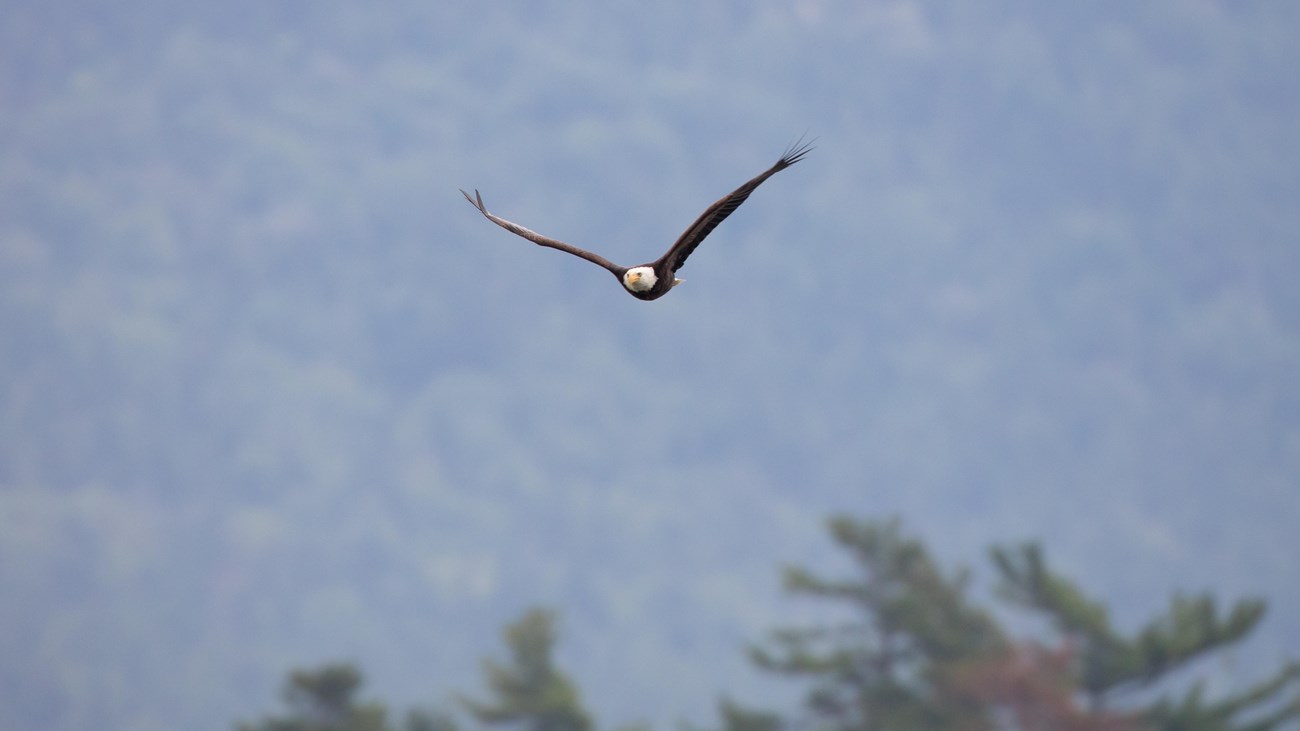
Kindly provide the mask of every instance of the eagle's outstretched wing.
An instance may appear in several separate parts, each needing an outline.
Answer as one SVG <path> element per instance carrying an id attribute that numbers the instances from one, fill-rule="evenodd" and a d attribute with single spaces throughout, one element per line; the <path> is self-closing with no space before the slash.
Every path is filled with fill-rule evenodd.
<path id="1" fill-rule="evenodd" d="M 617 276 L 621 276 L 625 269 L 596 254 L 558 240 L 547 237 L 491 213 L 485 208 L 478 190 L 472 198 L 467 192 L 461 189 L 462 194 L 488 219 L 507 230 L 539 245 L 556 249 L 580 257 L 596 264 L 612 272 Z"/>
<path id="2" fill-rule="evenodd" d="M 815 139 L 805 143 L 801 138 L 790 146 L 773 166 L 744 184 L 706 209 L 661 258 L 655 262 L 655 269 L 666 263 L 669 271 L 675 272 L 683 266 L 686 260 L 699 244 L 724 220 L 741 205 L 756 188 L 772 175 L 796 163 L 812 150 Z"/>

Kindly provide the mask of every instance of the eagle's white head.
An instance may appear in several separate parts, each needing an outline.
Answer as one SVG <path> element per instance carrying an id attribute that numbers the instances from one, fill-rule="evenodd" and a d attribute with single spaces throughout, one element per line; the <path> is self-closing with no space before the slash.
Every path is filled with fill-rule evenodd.
<path id="1" fill-rule="evenodd" d="M 651 290 L 657 282 L 657 277 L 652 267 L 646 266 L 638 266 L 630 269 L 623 275 L 623 283 L 626 288 L 633 292 L 645 292 Z"/>

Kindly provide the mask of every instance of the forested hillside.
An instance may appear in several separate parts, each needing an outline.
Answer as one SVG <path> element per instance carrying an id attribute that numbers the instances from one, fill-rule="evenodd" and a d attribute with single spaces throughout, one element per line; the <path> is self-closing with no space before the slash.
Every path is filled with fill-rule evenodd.
<path id="1" fill-rule="evenodd" d="M 1299 5 L 1176 0 L 1041 7 L 1003 0 L 967 7 L 916 0 L 630 4 L 231 2 L 199 7 L 141 0 L 8 3 L 0 15 L 0 718 L 13 729 L 219 729 L 268 707 L 286 670 L 347 657 L 403 706 L 468 686 L 499 627 L 535 604 L 558 608 L 571 632 L 559 653 L 598 716 L 612 724 L 709 719 L 719 693 L 765 698 L 772 692 L 739 648 L 792 613 L 772 571 L 780 564 L 836 565 L 821 533 L 826 514 L 902 515 L 943 559 L 963 559 L 996 542 L 1038 539 L 1130 629 L 1177 588 L 1264 597 L 1271 611 L 1233 664 L 1212 668 L 1224 685 L 1261 679 L 1300 648 L 1300 286 Z M 808 159 L 770 179 L 692 255 L 680 288 L 653 304 L 636 301 L 592 264 L 528 243 L 486 222 L 456 191 L 479 188 L 493 212 L 629 265 L 656 258 L 709 203 L 765 168 L 801 133 L 818 139 Z"/>

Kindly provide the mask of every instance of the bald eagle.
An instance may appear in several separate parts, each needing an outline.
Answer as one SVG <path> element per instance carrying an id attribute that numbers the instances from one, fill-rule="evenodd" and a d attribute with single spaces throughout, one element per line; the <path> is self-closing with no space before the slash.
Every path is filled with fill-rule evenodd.
<path id="1" fill-rule="evenodd" d="M 632 296 L 647 301 L 657 299 L 682 282 L 674 276 L 698 245 L 724 220 L 742 204 L 755 189 L 772 175 L 800 161 L 812 148 L 812 142 L 805 143 L 801 139 L 788 148 L 776 163 L 706 209 L 696 220 L 659 259 L 639 266 L 623 267 L 615 264 L 601 256 L 561 241 L 547 237 L 490 213 L 486 208 L 478 191 L 472 197 L 462 189 L 462 193 L 486 218 L 509 231 L 542 246 L 553 248 L 583 258 L 604 268 L 612 273 Z"/>

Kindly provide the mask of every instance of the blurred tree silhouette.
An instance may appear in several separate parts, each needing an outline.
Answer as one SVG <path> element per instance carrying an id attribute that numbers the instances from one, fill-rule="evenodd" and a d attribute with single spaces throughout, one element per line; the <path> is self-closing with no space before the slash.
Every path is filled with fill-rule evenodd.
<path id="1" fill-rule="evenodd" d="M 1062 731 L 1274 731 L 1300 724 L 1300 664 L 1291 663 L 1259 684 L 1228 696 L 1208 699 L 1202 682 L 1177 686 L 1188 690 L 1176 701 L 1171 686 L 1197 658 L 1238 643 L 1257 627 L 1266 609 L 1262 601 L 1245 598 L 1222 615 L 1212 595 L 1174 596 L 1167 611 L 1129 636 L 1112 626 L 1105 606 L 1050 569 L 1036 544 L 992 548 L 991 559 L 998 573 L 997 595 L 1013 606 L 1041 616 L 1050 628 L 1043 637 L 1013 638 L 992 611 L 968 597 L 969 574 L 964 570 L 944 572 L 921 542 L 904 534 L 898 519 L 881 522 L 834 517 L 829 526 L 834 540 L 851 555 L 859 573 L 849 578 L 827 578 L 802 568 L 786 569 L 787 590 L 849 607 L 850 620 L 839 625 L 777 629 L 766 643 L 750 648 L 751 659 L 762 669 L 811 681 L 802 714 L 791 716 L 750 709 L 724 698 L 719 707 L 722 731 L 780 731 L 811 726 L 829 731 L 872 731 L 879 729 Z M 531 731 L 593 731 L 595 726 L 572 680 L 553 664 L 557 617 L 549 610 L 533 609 L 503 629 L 508 659 L 483 661 L 488 700 L 458 699 L 479 724 Z M 283 692 L 289 715 L 237 726 L 238 731 L 389 731 L 384 704 L 355 700 L 363 675 L 351 665 L 333 664 L 316 671 L 293 671 Z M 407 715 L 404 731 L 456 731 L 456 722 L 441 713 L 417 711 Z"/>
<path id="2" fill-rule="evenodd" d="M 920 541 L 903 536 L 897 520 L 881 524 L 834 518 L 829 525 L 836 542 L 850 553 L 863 574 L 848 580 L 822 578 L 803 568 L 787 569 L 784 583 L 790 592 L 849 603 L 862 620 L 835 627 L 777 630 L 769 647 L 752 647 L 751 656 L 759 667 L 775 672 L 810 678 L 814 682 L 807 699 L 808 710 L 821 723 L 835 729 L 893 729 L 897 728 L 968 729 L 979 711 L 949 689 L 947 672 L 961 663 L 992 660 L 1007 652 L 1007 641 L 991 615 L 970 603 L 966 596 L 967 576 L 960 573 L 948 576 L 937 567 Z"/>
<path id="3" fill-rule="evenodd" d="M 355 697 L 363 682 L 363 674 L 350 663 L 332 663 L 315 670 L 292 670 L 281 695 L 291 711 L 284 717 L 269 717 L 256 724 L 236 723 L 236 731 L 390 731 L 393 727 L 388 724 L 386 705 L 378 702 L 359 703 Z M 457 726 L 451 717 L 438 711 L 418 709 L 408 712 L 401 731 L 456 731 Z"/>
<path id="4" fill-rule="evenodd" d="M 1083 693 L 1091 710 L 1099 712 L 1124 693 L 1149 688 L 1176 675 L 1202 655 L 1237 644 L 1256 628 L 1265 611 L 1265 602 L 1255 599 L 1240 600 L 1222 617 L 1212 594 L 1174 596 L 1167 611 L 1127 638 L 1110 624 L 1105 606 L 1089 598 L 1070 581 L 1048 570 L 1038 545 L 1026 544 L 1013 549 L 993 548 L 992 558 L 1001 575 L 1000 594 L 1015 604 L 1046 616 L 1072 657 L 1069 669 L 1073 690 Z M 1134 710 L 1152 728 L 1186 730 L 1234 729 L 1266 731 L 1300 719 L 1300 664 L 1292 661 L 1271 677 L 1254 686 L 1212 702 L 1205 700 L 1203 682 L 1196 682 L 1179 703 L 1163 697 Z M 1285 698 L 1288 691 L 1294 693 L 1288 703 Z"/>
<path id="5" fill-rule="evenodd" d="M 461 702 L 478 721 L 489 725 L 513 725 L 526 731 L 591 731 L 593 726 L 589 714 L 582 706 L 577 689 L 566 675 L 554 666 L 552 656 L 556 635 L 554 613 L 541 609 L 532 609 L 516 622 L 505 628 L 504 635 L 511 657 L 508 664 L 486 659 L 484 669 L 491 700 L 482 702 L 462 697 Z"/>
<path id="6" fill-rule="evenodd" d="M 999 594 L 1012 604 L 1045 616 L 1053 630 L 1050 640 L 1012 640 L 990 611 L 974 605 L 967 596 L 968 574 L 941 572 L 920 542 L 903 534 L 898 520 L 875 522 L 836 517 L 829 523 L 834 540 L 851 555 L 860 573 L 850 579 L 827 579 L 800 568 L 787 569 L 785 580 L 788 591 L 848 605 L 854 618 L 845 625 L 776 630 L 767 644 L 750 649 L 758 667 L 811 680 L 804 710 L 818 727 L 850 731 L 908 728 L 975 730 L 979 729 L 1112 730 L 1138 728 L 1180 730 L 1270 731 L 1300 719 L 1300 696 L 1295 696 L 1300 667 L 1290 664 L 1257 686 L 1217 701 L 1206 701 L 1202 683 L 1194 684 L 1181 703 L 1168 700 L 1158 687 L 1202 655 L 1237 644 L 1257 626 L 1265 610 L 1262 600 L 1240 600 L 1222 617 L 1212 596 L 1174 597 L 1168 611 L 1128 638 L 1110 624 L 1105 607 L 1047 568 L 1038 545 L 992 549 L 992 560 L 1000 575 Z M 768 731 L 779 726 L 772 718 L 726 703 L 721 714 L 726 731 Z M 1145 689 L 1144 699 L 1120 704 L 1123 693 Z"/>
<path id="7" fill-rule="evenodd" d="M 238 731 L 388 731 L 385 706 L 380 702 L 360 703 L 354 698 L 364 680 L 361 672 L 350 664 L 328 664 L 317 670 L 297 670 L 291 672 L 283 692 L 283 698 L 290 711 L 287 716 L 267 718 L 256 724 L 237 724 Z"/>

